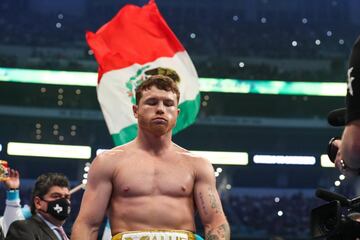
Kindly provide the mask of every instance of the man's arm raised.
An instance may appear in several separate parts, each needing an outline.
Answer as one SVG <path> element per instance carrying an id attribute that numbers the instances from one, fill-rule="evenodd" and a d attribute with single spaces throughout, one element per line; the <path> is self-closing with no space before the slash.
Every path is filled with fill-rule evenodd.
<path id="1" fill-rule="evenodd" d="M 205 229 L 205 240 L 230 240 L 230 228 L 223 211 L 221 202 L 218 193 L 216 189 L 216 184 L 213 167 L 207 160 L 203 159 L 197 159 L 196 175 L 195 186 L 194 192 L 196 205 L 200 215 L 200 217 Z"/>
<path id="2" fill-rule="evenodd" d="M 97 240 L 99 228 L 102 222 L 107 209 L 112 190 L 112 177 L 114 168 L 111 163 L 111 157 L 108 156 L 109 153 L 102 153 L 93 161 L 89 171 L 88 178 L 80 209 L 79 214 L 73 226 L 71 237 L 71 240 Z"/>

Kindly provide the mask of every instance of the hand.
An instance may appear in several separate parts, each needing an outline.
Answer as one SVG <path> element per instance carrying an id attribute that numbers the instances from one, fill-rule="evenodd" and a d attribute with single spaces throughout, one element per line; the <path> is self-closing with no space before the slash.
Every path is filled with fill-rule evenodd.
<path id="1" fill-rule="evenodd" d="M 342 161 L 342 157 L 340 149 L 341 143 L 342 142 L 341 139 L 337 139 L 333 141 L 332 140 L 331 144 L 334 149 L 337 149 L 336 155 L 334 161 L 333 161 L 336 167 L 341 171 L 342 171 L 343 167 L 343 165 L 341 161 Z"/>
<path id="2" fill-rule="evenodd" d="M 343 157 L 341 153 L 340 148 L 342 142 L 339 138 L 338 140 L 334 140 L 332 143 L 338 150 L 336 154 L 335 161 L 334 159 L 335 166 L 339 169 L 342 174 L 348 177 L 354 176 L 358 176 L 359 175 L 359 171 L 358 169 L 354 169 L 347 167 L 343 159 Z"/>
<path id="3" fill-rule="evenodd" d="M 4 183 L 8 189 L 18 189 L 20 186 L 20 175 L 18 171 L 14 169 L 9 169 L 9 176 L 8 178 Z"/>

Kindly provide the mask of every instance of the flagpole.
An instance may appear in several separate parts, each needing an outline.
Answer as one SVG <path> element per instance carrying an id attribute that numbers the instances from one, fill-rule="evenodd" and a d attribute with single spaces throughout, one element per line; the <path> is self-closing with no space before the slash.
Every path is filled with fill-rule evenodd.
<path id="1" fill-rule="evenodd" d="M 80 184 L 77 186 L 71 189 L 69 193 L 71 194 L 75 193 L 80 190 L 82 189 L 86 190 L 85 189 L 86 184 L 82 184 L 84 183 Z"/>

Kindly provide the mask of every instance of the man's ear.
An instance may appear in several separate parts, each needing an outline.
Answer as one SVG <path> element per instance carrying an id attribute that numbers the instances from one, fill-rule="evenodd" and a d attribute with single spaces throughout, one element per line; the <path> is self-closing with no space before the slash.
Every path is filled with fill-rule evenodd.
<path id="1" fill-rule="evenodd" d="M 34 200 L 34 205 L 36 210 L 41 209 L 41 200 L 39 196 L 35 196 L 33 202 Z"/>
<path id="2" fill-rule="evenodd" d="M 134 116 L 137 120 L 138 116 L 138 105 L 133 105 L 132 107 L 134 115 Z"/>
<path id="3" fill-rule="evenodd" d="M 180 108 L 178 108 L 177 110 L 177 114 L 179 117 L 180 112 Z"/>

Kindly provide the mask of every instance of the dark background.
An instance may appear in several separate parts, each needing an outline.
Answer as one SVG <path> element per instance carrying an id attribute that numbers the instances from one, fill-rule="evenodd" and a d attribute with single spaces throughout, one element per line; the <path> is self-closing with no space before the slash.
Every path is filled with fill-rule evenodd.
<path id="1" fill-rule="evenodd" d="M 187 129 L 174 136 L 174 141 L 189 150 L 249 152 L 249 166 L 213 166 L 222 167 L 223 171 L 217 179 L 225 210 L 232 228 L 233 239 L 270 239 L 275 236 L 281 236 L 285 239 L 309 239 L 309 215 L 312 208 L 323 203 L 315 198 L 314 191 L 317 187 L 323 187 L 353 197 L 358 193 L 356 179 L 344 179 L 337 188 L 333 182 L 339 178 L 339 172 L 333 168 L 321 168 L 320 155 L 325 153 L 328 140 L 333 136 L 341 135 L 341 128 L 330 127 L 325 120 L 329 110 L 344 106 L 344 97 L 221 93 L 217 92 L 204 92 L 201 99 L 202 105 L 197 122 Z M 278 80 L 294 82 L 345 82 L 348 56 L 352 45 L 360 31 L 360 1 L 320 0 L 315 1 L 295 0 L 290 1 L 282 0 L 194 0 L 170 1 L 158 0 L 157 4 L 163 16 L 189 53 L 200 77 L 227 78 L 250 80 Z M 33 180 L 43 172 L 56 171 L 66 174 L 75 186 L 82 181 L 86 160 L 7 156 L 5 147 L 9 141 L 22 142 L 85 145 L 93 147 L 92 157 L 96 156 L 96 149 L 114 147 L 97 101 L 95 87 L 88 87 L 0 82 L 0 143 L 2 147 L 0 158 L 8 160 L 11 166 L 19 170 L 22 178 L 22 204 L 28 204 Z M 125 3 L 144 4 L 148 1 L 72 0 L 53 1 L 49 0 L 1 0 L 0 5 L 0 67 L 95 72 L 98 67 L 86 44 L 84 36 L 86 30 L 96 31 L 101 25 L 110 20 Z M 256 165 L 251 161 L 254 154 L 316 156 L 316 164 L 311 166 L 295 165 Z M 67 223 L 68 232 L 77 213 L 82 193 L 78 191 L 73 198 L 74 209 L 72 217 Z M 63 105 L 58 105 L 59 95 L 62 95 Z M 5 201 L 5 190 L 0 193 Z M 274 202 L 275 197 L 280 197 L 280 202 Z M 225 189 L 227 184 L 231 184 L 231 189 Z M 279 210 L 283 211 L 283 216 L 278 215 Z M 31 114 L 23 115 L 28 109 Z M 244 63 L 244 67 L 239 66 L 240 61 Z"/>

